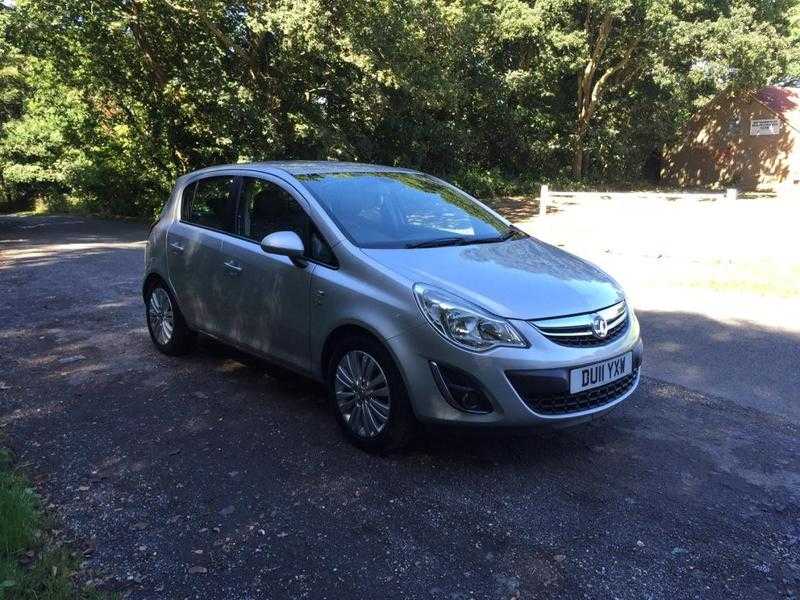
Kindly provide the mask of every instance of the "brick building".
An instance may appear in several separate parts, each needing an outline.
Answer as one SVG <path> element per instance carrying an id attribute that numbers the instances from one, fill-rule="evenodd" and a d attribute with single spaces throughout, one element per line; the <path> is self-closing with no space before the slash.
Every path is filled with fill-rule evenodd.
<path id="1" fill-rule="evenodd" d="M 752 93 L 718 96 L 692 118 L 682 132 L 682 140 L 664 153 L 662 178 L 666 183 L 687 187 L 735 187 L 741 190 L 775 191 L 800 197 L 800 88 L 792 88 L 771 86 Z"/>

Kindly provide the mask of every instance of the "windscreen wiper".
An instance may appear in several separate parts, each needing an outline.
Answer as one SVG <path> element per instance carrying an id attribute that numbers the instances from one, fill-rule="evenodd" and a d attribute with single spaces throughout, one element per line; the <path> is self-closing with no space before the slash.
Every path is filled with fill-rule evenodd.
<path id="1" fill-rule="evenodd" d="M 447 237 L 439 238 L 406 244 L 406 248 L 425 248 L 462 245 L 471 241 L 461 236 L 453 236 Z"/>
<path id="2" fill-rule="evenodd" d="M 473 244 L 496 243 L 506 241 L 516 236 L 524 236 L 528 235 L 521 230 L 513 226 L 511 226 L 506 232 L 499 236 L 474 239 L 469 242 Z"/>

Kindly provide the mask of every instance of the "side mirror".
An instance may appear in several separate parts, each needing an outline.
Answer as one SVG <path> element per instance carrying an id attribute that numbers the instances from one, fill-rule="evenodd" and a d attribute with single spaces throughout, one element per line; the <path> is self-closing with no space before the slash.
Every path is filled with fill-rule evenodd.
<path id="1" fill-rule="evenodd" d="M 263 238 L 260 244 L 261 249 L 266 253 L 285 256 L 291 259 L 294 264 L 300 267 L 304 267 L 306 263 L 303 259 L 305 252 L 304 244 L 299 236 L 294 231 L 279 231 L 270 234 Z"/>
<path id="2" fill-rule="evenodd" d="M 270 234 L 263 238 L 260 244 L 262 250 L 266 253 L 286 256 L 292 258 L 302 257 L 305 252 L 304 244 L 298 235 L 292 231 L 278 231 Z"/>

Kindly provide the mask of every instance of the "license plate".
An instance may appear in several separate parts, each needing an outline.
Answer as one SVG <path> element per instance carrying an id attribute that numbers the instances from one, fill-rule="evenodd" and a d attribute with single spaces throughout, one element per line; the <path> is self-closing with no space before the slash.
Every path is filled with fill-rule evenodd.
<path id="1" fill-rule="evenodd" d="M 632 353 L 628 353 L 614 358 L 575 369 L 570 371 L 570 393 L 573 394 L 607 384 L 626 376 L 632 372 Z"/>

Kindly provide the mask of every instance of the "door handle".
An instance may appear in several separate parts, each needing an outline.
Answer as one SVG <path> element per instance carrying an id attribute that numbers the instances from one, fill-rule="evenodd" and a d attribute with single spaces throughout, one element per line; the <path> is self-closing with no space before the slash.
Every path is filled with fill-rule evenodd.
<path id="1" fill-rule="evenodd" d="M 184 251 L 184 246 L 183 246 L 176 242 L 172 242 L 168 245 L 172 251 L 177 254 L 182 254 Z"/>
<path id="2" fill-rule="evenodd" d="M 227 271 L 232 275 L 237 275 L 241 273 L 243 269 L 233 261 L 229 259 L 229 261 L 224 262 L 224 266 Z"/>

